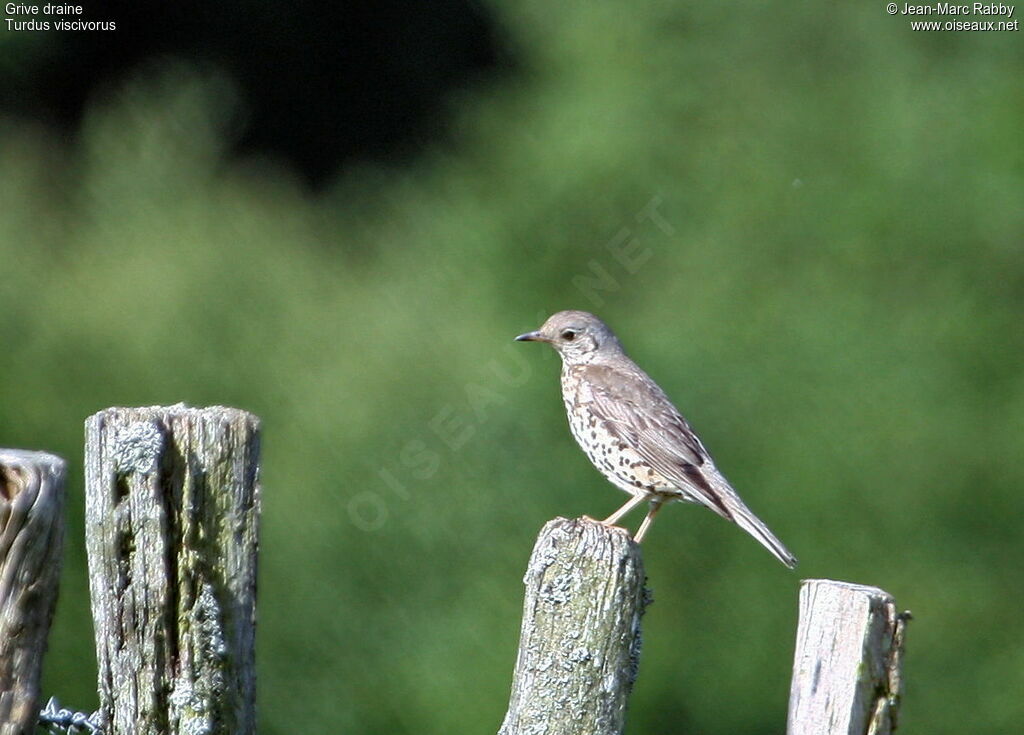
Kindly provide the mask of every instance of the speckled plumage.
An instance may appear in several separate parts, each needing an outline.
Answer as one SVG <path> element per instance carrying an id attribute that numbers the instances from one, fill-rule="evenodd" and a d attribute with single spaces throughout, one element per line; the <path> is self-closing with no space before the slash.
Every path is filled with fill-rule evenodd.
<path id="1" fill-rule="evenodd" d="M 594 315 L 579 311 L 563 311 L 551 316 L 539 330 L 516 337 L 522 341 L 542 341 L 550 343 L 562 357 L 562 392 L 571 432 L 592 463 L 612 483 L 634 497 L 604 522 L 612 525 L 642 501 L 650 501 L 650 509 L 635 537 L 640 542 L 663 503 L 674 500 L 699 503 L 743 527 L 788 567 L 796 566 L 796 558 L 746 506 L 715 466 L 713 460 L 688 423 L 656 383 L 627 356 L 612 331 Z"/>

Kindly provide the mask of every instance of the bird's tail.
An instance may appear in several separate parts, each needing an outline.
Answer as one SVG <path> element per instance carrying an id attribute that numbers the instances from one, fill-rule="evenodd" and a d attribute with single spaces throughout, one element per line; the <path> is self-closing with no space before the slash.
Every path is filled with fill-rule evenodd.
<path id="1" fill-rule="evenodd" d="M 728 514 L 723 516 L 733 521 L 747 532 L 763 545 L 780 561 L 790 569 L 796 568 L 797 559 L 774 534 L 770 531 L 766 525 L 749 510 L 725 478 L 716 471 L 711 473 L 712 485 L 715 489 L 720 500 L 728 510 Z"/>
<path id="2" fill-rule="evenodd" d="M 763 545 L 778 559 L 790 569 L 796 568 L 797 559 L 773 533 L 768 529 L 766 525 L 743 505 L 732 509 L 733 520 Z"/>

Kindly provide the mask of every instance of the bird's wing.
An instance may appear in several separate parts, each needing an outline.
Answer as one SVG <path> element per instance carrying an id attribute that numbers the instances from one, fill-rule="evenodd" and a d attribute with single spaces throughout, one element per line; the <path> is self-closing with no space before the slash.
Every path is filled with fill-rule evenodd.
<path id="1" fill-rule="evenodd" d="M 578 398 L 590 403 L 590 409 L 602 422 L 609 433 L 636 450 L 645 461 L 668 481 L 689 492 L 694 499 L 731 521 L 733 515 L 714 486 L 709 481 L 701 467 L 708 468 L 717 475 L 708 453 L 688 423 L 659 388 L 643 372 L 590 365 L 582 368 L 585 372 L 583 384 L 587 386 L 587 394 Z"/>

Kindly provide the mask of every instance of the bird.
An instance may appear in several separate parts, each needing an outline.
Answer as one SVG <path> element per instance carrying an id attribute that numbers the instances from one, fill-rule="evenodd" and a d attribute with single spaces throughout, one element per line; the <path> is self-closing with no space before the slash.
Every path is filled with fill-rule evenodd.
<path id="1" fill-rule="evenodd" d="M 569 310 L 552 314 L 539 329 L 516 336 L 515 341 L 548 342 L 562 359 L 561 384 L 563 399 L 572 435 L 596 468 L 613 484 L 633 497 L 601 523 L 611 527 L 638 505 L 647 501 L 650 507 L 633 539 L 640 544 L 663 505 L 674 500 L 700 504 L 743 528 L 791 570 L 798 560 L 758 517 L 753 514 L 715 464 L 711 456 L 690 425 L 660 387 L 627 355 L 616 335 L 598 317 L 585 311 Z"/>

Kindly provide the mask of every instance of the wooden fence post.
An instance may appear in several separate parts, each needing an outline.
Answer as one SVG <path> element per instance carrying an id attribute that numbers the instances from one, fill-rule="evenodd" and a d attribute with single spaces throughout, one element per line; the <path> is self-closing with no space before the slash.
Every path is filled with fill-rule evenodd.
<path id="1" fill-rule="evenodd" d="M 800 614 L 788 716 L 787 735 L 887 735 L 895 730 L 901 691 L 901 668 L 906 624 L 910 613 L 897 613 L 894 598 L 879 588 L 834 581 L 804 580 L 800 594 Z"/>
<path id="2" fill-rule="evenodd" d="M 39 710 L 39 685 L 44 651 L 58 592 L 64 525 L 63 519 L 65 462 L 56 456 L 40 452 L 0 449 L 0 735 L 28 735 L 34 731 Z"/>
<path id="3" fill-rule="evenodd" d="M 170 407 L 112 408 L 91 416 L 86 423 L 86 530 L 91 594 L 99 671 L 100 719 L 107 735 L 253 735 L 255 731 L 254 641 L 258 515 L 259 423 L 255 416 L 239 410 L 219 407 L 199 409 L 178 405 Z"/>
<path id="4" fill-rule="evenodd" d="M 627 699 L 638 670 L 640 647 L 640 619 L 646 603 L 645 578 L 640 550 L 624 530 L 610 528 L 589 519 L 571 520 L 559 518 L 547 523 L 537 539 L 524 580 L 526 590 L 519 651 L 513 681 L 509 708 L 498 735 L 525 735 L 542 732 L 563 735 L 618 735 L 623 729 Z"/>

